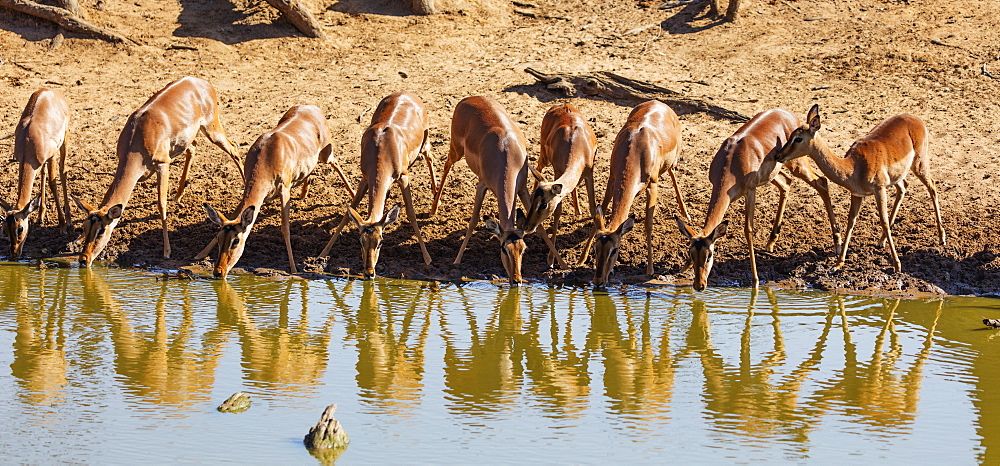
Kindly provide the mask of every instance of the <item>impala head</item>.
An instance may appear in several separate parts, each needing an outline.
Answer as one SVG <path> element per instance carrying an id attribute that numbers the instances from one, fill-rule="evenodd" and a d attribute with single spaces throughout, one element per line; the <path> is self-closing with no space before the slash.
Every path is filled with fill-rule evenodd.
<path id="1" fill-rule="evenodd" d="M 595 275 L 593 280 L 595 287 L 605 287 L 618 259 L 622 237 L 634 228 L 634 219 L 630 217 L 614 230 L 607 229 L 605 224 L 602 210 L 599 207 L 595 213 L 595 227 L 597 231 L 594 242 L 594 253 L 596 261 Z"/>
<path id="2" fill-rule="evenodd" d="M 10 243 L 10 257 L 16 258 L 21 255 L 22 249 L 27 236 L 29 224 L 28 219 L 31 213 L 38 209 L 41 205 L 41 201 L 40 197 L 35 197 L 22 209 L 19 210 L 0 200 L 0 207 L 4 208 L 0 216 L 0 222 L 2 222 L 2 228 Z"/>
<path id="3" fill-rule="evenodd" d="M 693 288 L 698 291 L 704 290 L 707 285 L 707 279 L 714 263 L 714 252 L 715 242 L 726 235 L 728 228 L 728 221 L 724 221 L 720 224 L 709 234 L 705 236 L 697 235 L 680 217 L 674 216 L 681 234 L 690 240 L 688 265 L 694 267 L 694 277 Z"/>
<path id="4" fill-rule="evenodd" d="M 367 279 L 375 276 L 375 267 L 379 257 L 384 229 L 397 221 L 400 213 L 400 206 L 397 205 L 384 214 L 382 218 L 376 221 L 372 222 L 365 221 L 361 214 L 351 207 L 348 207 L 348 214 L 358 228 L 362 251 L 362 255 L 364 266 L 363 276 Z"/>
<path id="5" fill-rule="evenodd" d="M 526 249 L 524 238 L 525 233 L 523 229 L 515 228 L 505 231 L 495 219 L 487 215 L 482 218 L 486 225 L 486 229 L 500 241 L 501 249 L 500 257 L 503 265 L 508 275 L 508 278 L 511 285 L 519 285 L 522 280 L 521 269 L 523 256 Z M 518 211 L 519 219 L 518 224 L 523 225 L 523 212 Z"/>
<path id="6" fill-rule="evenodd" d="M 236 219 L 230 220 L 219 213 L 207 203 L 203 204 L 209 220 L 222 227 L 216 237 L 217 245 L 217 257 L 213 273 L 215 277 L 225 279 L 229 272 L 241 257 L 245 247 L 245 243 L 256 216 L 256 208 L 252 205 L 245 208 Z"/>
<path id="7" fill-rule="evenodd" d="M 122 204 L 97 209 L 73 196 L 74 203 L 87 214 L 83 221 L 81 238 L 83 242 L 83 247 L 79 257 L 80 266 L 89 267 L 93 261 L 107 245 L 113 231 L 120 219 L 124 208 Z"/>
<path id="8" fill-rule="evenodd" d="M 819 152 L 815 147 L 815 139 L 816 133 L 821 127 L 818 104 L 814 104 L 810 109 L 807 116 L 807 121 L 808 122 L 793 130 L 785 144 L 780 148 L 775 157 L 777 162 L 782 163 L 786 162 L 795 158 Z"/>
<path id="9" fill-rule="evenodd" d="M 569 191 L 564 189 L 563 184 L 553 181 L 546 180 L 542 174 L 535 169 L 529 166 L 531 172 L 538 182 L 537 186 L 531 197 L 531 201 L 523 228 L 526 233 L 533 233 L 548 218 L 553 214 L 560 203 Z"/>

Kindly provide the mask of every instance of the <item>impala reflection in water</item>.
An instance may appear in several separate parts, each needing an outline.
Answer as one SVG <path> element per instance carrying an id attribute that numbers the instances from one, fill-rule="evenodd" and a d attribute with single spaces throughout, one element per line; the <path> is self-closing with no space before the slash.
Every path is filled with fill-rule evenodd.
<path id="1" fill-rule="evenodd" d="M 585 462 L 612 457 L 618 462 L 677 460 L 702 461 L 790 460 L 852 461 L 873 455 L 893 460 L 1000 463 L 999 332 L 981 329 L 981 316 L 997 316 L 997 300 L 982 298 L 915 300 L 849 297 L 826 294 L 714 289 L 695 295 L 683 288 L 633 289 L 618 293 L 596 293 L 585 289 L 529 286 L 502 288 L 476 283 L 461 286 L 399 281 L 267 281 L 243 275 L 226 282 L 169 280 L 116 269 L 38 269 L 22 265 L 0 265 L 0 368 L 0 411 L 8 421 L 0 426 L 0 455 L 24 462 L 233 461 L 312 462 L 300 439 L 326 404 L 338 403 L 337 416 L 353 439 L 341 458 L 348 461 L 487 462 Z M 239 415 L 215 413 L 214 407 L 234 391 L 250 392 L 254 407 Z"/>

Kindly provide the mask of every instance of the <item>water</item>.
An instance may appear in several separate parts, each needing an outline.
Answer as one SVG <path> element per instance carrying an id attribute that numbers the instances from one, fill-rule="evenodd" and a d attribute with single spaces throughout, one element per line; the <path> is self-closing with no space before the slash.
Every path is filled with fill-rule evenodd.
<path id="1" fill-rule="evenodd" d="M 314 462 L 300 441 L 328 403 L 338 403 L 337 416 L 353 440 L 339 459 L 351 463 L 489 463 L 724 462 L 765 460 L 825 462 L 898 461 L 1000 464 L 1000 331 L 982 329 L 981 318 L 1000 315 L 1000 301 L 983 298 L 902 300 L 801 293 L 714 289 L 696 294 L 685 288 L 633 289 L 600 295 L 584 289 L 537 286 L 510 289 L 481 284 L 439 286 L 403 281 L 269 281 L 243 275 L 229 280 L 159 281 L 152 275 L 117 269 L 37 269 L 19 264 L 0 267 L 0 458 L 31 463 L 62 461 L 94 463 L 173 462 Z M 242 414 L 221 414 L 213 408 L 241 389 L 251 395 L 254 407 Z"/>

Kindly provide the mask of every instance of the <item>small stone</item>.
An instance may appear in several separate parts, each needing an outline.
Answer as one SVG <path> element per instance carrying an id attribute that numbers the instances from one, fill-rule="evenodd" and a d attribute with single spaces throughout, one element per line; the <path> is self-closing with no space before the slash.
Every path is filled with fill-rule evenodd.
<path id="1" fill-rule="evenodd" d="M 237 392 L 232 395 L 219 406 L 217 408 L 218 412 L 235 413 L 241 413 L 247 410 L 251 407 L 251 400 L 248 394 L 244 392 Z"/>

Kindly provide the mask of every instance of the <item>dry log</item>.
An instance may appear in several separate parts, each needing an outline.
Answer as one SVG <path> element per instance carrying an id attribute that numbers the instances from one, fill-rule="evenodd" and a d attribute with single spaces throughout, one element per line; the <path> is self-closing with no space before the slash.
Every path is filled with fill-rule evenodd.
<path id="1" fill-rule="evenodd" d="M 30 0 L 0 0 L 0 6 L 5 8 L 23 13 L 55 23 L 66 30 L 85 34 L 111 42 L 118 43 L 136 44 L 136 42 L 115 32 L 96 26 L 84 20 L 63 8 L 43 5 Z"/>
<path id="2" fill-rule="evenodd" d="M 598 95 L 611 99 L 634 100 L 644 101 L 655 99 L 690 112 L 703 112 L 721 118 L 737 122 L 750 121 L 748 116 L 711 104 L 699 99 L 687 97 L 675 91 L 649 83 L 628 78 L 609 72 L 597 72 L 592 75 L 575 75 L 559 73 L 550 74 L 541 72 L 529 67 L 524 70 L 548 86 L 546 88 L 559 90 L 569 97 L 575 96 L 578 90 L 585 95 Z"/>
<path id="3" fill-rule="evenodd" d="M 308 37 L 321 39 L 325 39 L 326 36 L 322 29 L 311 13 L 306 10 L 298 0 L 266 0 L 268 4 L 281 11 L 284 17 L 298 30 Z"/>
<path id="4" fill-rule="evenodd" d="M 79 4 L 78 0 L 55 0 L 54 2 L 56 6 L 60 7 L 67 10 L 74 15 L 80 18 L 85 18 L 83 11 Z"/>

